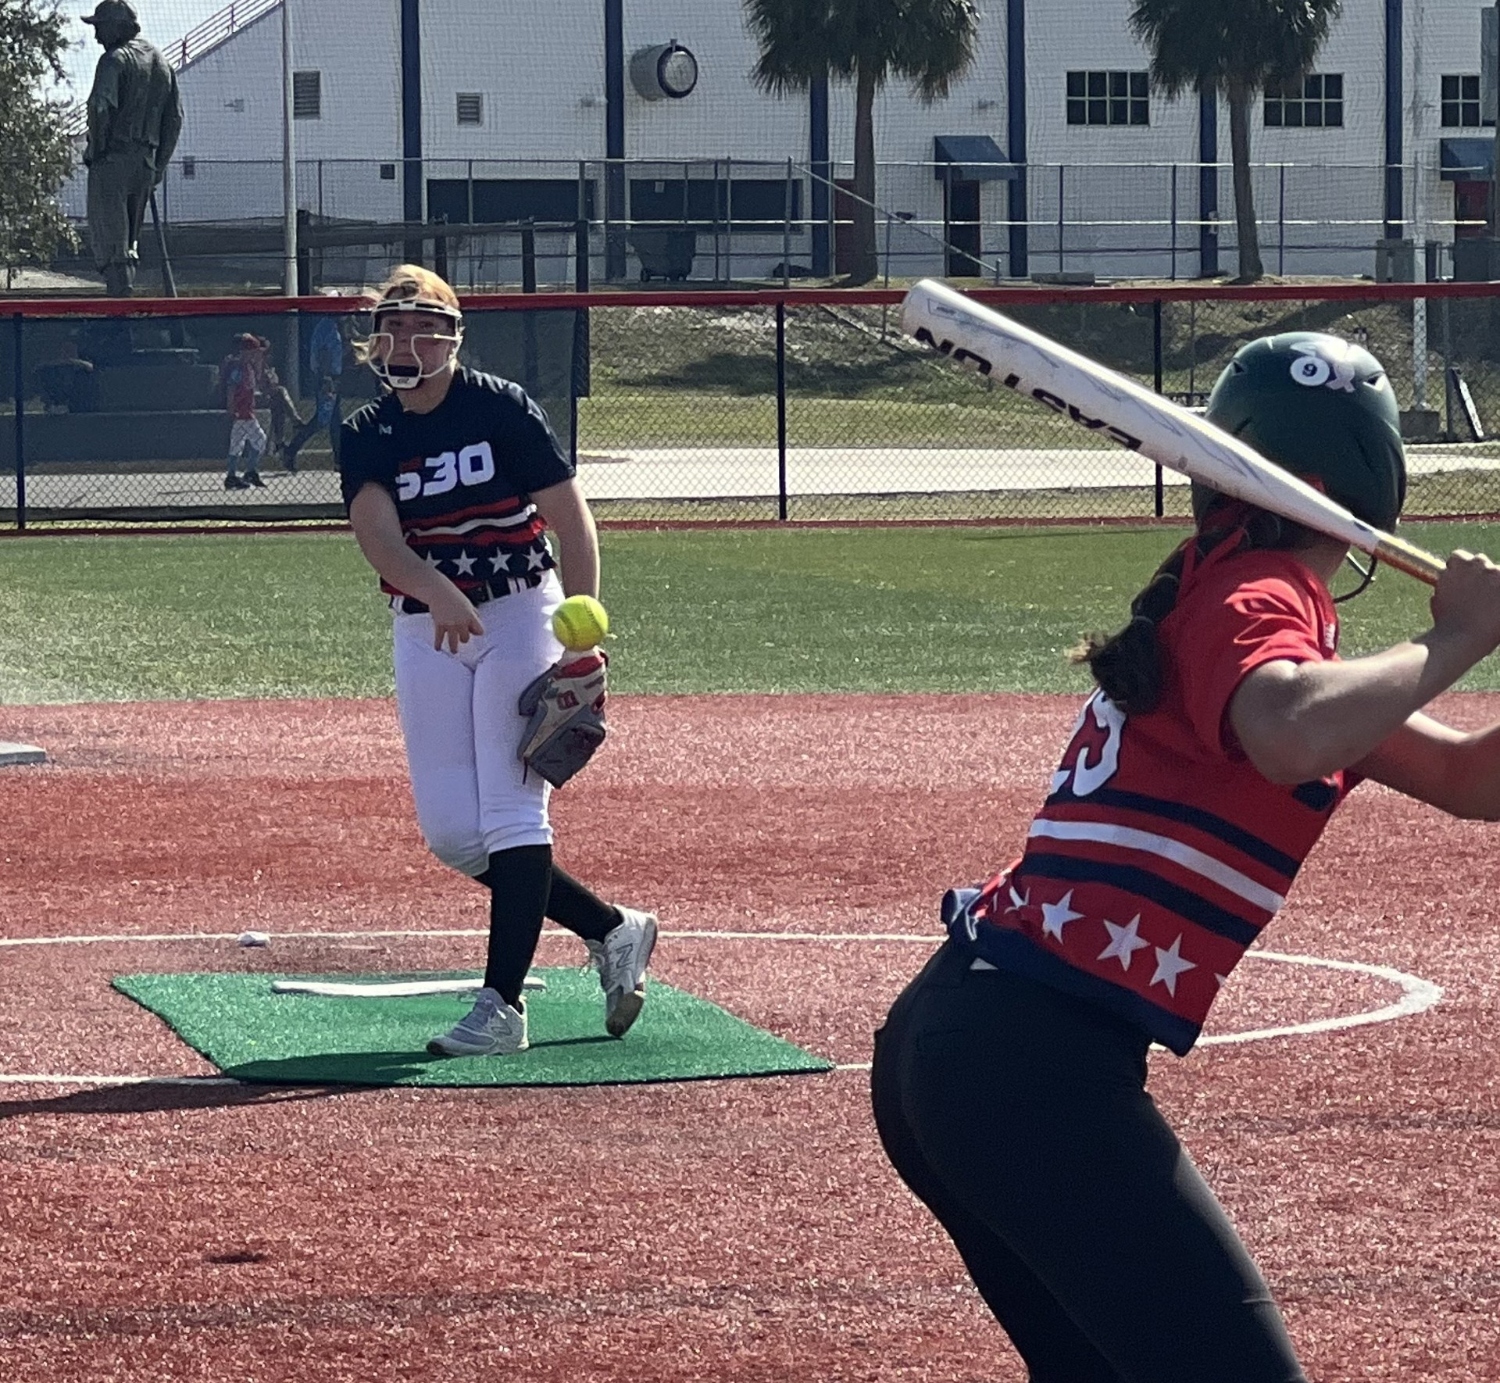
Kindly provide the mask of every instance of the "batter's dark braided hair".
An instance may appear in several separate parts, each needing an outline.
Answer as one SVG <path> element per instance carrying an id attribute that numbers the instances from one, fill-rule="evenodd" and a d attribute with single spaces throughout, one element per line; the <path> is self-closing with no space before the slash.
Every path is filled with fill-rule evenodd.
<path id="1" fill-rule="evenodd" d="M 1203 509 L 1197 534 L 1175 549 L 1131 603 L 1129 621 L 1112 635 L 1090 634 L 1071 655 L 1075 663 L 1087 664 L 1098 687 L 1125 714 L 1148 714 L 1160 704 L 1165 674 L 1158 636 L 1158 626 L 1175 609 L 1187 556 L 1195 548 L 1199 561 L 1239 532 L 1237 551 L 1256 549 L 1293 549 L 1304 546 L 1315 537 L 1303 527 L 1272 514 L 1216 496 Z"/>

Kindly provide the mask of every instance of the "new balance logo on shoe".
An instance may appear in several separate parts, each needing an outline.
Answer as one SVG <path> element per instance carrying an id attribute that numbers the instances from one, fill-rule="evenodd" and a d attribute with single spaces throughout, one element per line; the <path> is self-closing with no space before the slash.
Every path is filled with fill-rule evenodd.
<path id="1" fill-rule="evenodd" d="M 657 939 L 658 924 L 656 916 L 621 907 L 622 922 L 607 934 L 603 940 L 588 942 L 589 962 L 598 970 L 605 997 L 605 1027 L 610 1036 L 623 1037 L 639 1016 L 645 1000 L 647 967 Z"/>

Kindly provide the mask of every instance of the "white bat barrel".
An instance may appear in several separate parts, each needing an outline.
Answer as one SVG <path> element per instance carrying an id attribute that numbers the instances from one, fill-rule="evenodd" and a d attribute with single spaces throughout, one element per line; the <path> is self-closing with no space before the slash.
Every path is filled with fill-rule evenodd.
<path id="1" fill-rule="evenodd" d="M 922 280 L 906 294 L 901 311 L 901 330 L 959 363 L 1178 473 L 1370 553 L 1419 578 L 1434 582 L 1445 566 L 1441 560 L 1370 525 L 1223 430 L 1143 386 L 936 281 Z"/>

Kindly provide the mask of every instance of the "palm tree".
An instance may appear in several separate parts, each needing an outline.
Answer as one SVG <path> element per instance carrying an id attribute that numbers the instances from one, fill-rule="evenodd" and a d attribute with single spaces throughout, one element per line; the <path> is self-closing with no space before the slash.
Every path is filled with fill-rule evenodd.
<path id="1" fill-rule="evenodd" d="M 853 81 L 855 96 L 853 255 L 849 284 L 866 283 L 877 274 L 873 102 L 877 92 L 892 75 L 907 81 L 924 104 L 943 97 L 974 59 L 979 14 L 972 0 L 745 0 L 747 23 L 761 50 L 753 75 L 758 86 L 775 96 L 808 89 L 813 81 L 829 77 Z"/>
<path id="2" fill-rule="evenodd" d="M 1249 106 L 1256 93 L 1298 82 L 1310 68 L 1341 7 L 1340 0 L 1136 0 L 1129 18 L 1130 30 L 1150 48 L 1152 84 L 1170 98 L 1189 90 L 1224 94 L 1229 108 L 1231 153 L 1239 250 L 1239 281 L 1253 282 L 1263 275 L 1250 175 Z"/>

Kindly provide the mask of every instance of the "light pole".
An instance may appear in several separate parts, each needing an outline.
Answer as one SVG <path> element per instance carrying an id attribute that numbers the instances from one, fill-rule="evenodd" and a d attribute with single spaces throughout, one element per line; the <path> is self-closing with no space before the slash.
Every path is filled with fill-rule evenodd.
<path id="1" fill-rule="evenodd" d="M 283 169 L 284 237 L 283 288 L 285 296 L 295 296 L 297 291 L 297 219 L 294 132 L 294 87 L 290 25 L 291 0 L 282 0 L 281 32 L 283 94 Z"/>
<path id="2" fill-rule="evenodd" d="M 297 189 L 294 132 L 295 104 L 290 18 L 291 0 L 282 0 L 281 30 L 283 94 L 283 177 L 284 233 L 283 290 L 285 297 L 296 297 L 298 289 L 298 243 Z M 287 346 L 281 374 L 283 383 L 294 399 L 300 395 L 300 334 L 297 316 L 293 311 L 287 318 Z"/>
<path id="3" fill-rule="evenodd" d="M 1489 17 L 1490 21 L 1488 41 L 1481 44 L 1482 56 L 1488 69 L 1480 84 L 1488 83 L 1491 110 L 1495 120 L 1494 146 L 1492 152 L 1491 187 L 1489 202 L 1489 233 L 1492 240 L 1500 236 L 1500 3 L 1496 3 Z"/>

